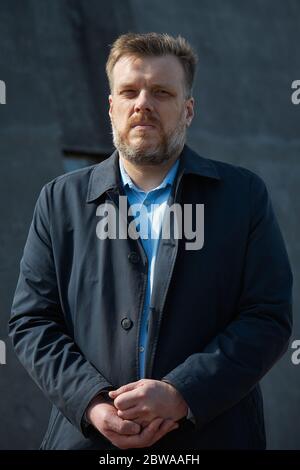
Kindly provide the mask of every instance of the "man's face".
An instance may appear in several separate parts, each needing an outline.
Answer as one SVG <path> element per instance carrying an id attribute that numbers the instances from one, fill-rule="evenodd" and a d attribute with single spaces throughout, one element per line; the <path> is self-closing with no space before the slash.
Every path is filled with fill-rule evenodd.
<path id="1" fill-rule="evenodd" d="M 113 72 L 113 89 L 109 99 L 110 106 L 109 113 L 111 120 L 114 140 L 114 144 L 124 158 L 140 165 L 155 165 L 177 157 L 181 151 L 185 142 L 186 128 L 191 123 L 193 116 L 193 98 L 186 99 L 185 95 L 183 67 L 177 58 L 171 55 L 159 57 L 148 57 L 126 56 L 121 57 L 114 67 Z"/>

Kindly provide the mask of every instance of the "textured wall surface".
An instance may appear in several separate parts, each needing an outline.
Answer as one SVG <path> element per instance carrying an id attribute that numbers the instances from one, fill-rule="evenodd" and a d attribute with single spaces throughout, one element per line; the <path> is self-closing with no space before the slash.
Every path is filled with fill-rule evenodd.
<path id="1" fill-rule="evenodd" d="M 296 0 L 273 0 L 245 2 L 213 0 L 145 0 L 113 1 L 99 9 L 100 2 L 64 1 L 41 2 L 37 1 L 0 0 L 0 79 L 5 81 L 7 89 L 7 103 L 0 106 L 0 209 L 1 219 L 0 242 L 0 340 L 5 341 L 7 348 L 6 365 L 0 365 L 0 449 L 28 449 L 38 447 L 48 420 L 49 405 L 15 357 L 7 337 L 7 322 L 18 273 L 19 263 L 36 199 L 43 184 L 63 172 L 62 155 L 64 149 L 101 153 L 107 152 L 111 145 L 107 115 L 107 85 L 102 69 L 108 49 L 106 45 L 120 33 L 130 30 L 166 32 L 185 36 L 197 50 L 199 57 L 199 68 L 194 94 L 196 101 L 196 116 L 189 133 L 189 144 L 203 156 L 243 166 L 257 172 L 267 184 L 289 253 L 294 275 L 294 330 L 292 339 L 300 339 L 300 323 L 298 319 L 300 271 L 299 193 L 300 177 L 299 153 L 300 149 L 300 105 L 296 106 L 291 103 L 291 82 L 300 78 L 300 54 L 296 55 L 300 32 L 300 2 Z M 300 449 L 300 425 L 297 417 L 299 413 L 300 367 L 292 364 L 290 348 L 282 359 L 262 380 L 265 402 L 265 412 L 269 449 Z"/>

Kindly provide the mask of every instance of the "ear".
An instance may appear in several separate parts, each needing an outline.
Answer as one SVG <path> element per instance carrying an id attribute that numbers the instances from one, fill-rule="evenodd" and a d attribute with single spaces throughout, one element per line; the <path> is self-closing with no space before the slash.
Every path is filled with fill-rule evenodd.
<path id="1" fill-rule="evenodd" d="M 109 102 L 109 116 L 111 116 L 113 103 L 113 99 L 111 93 L 108 98 Z"/>
<path id="2" fill-rule="evenodd" d="M 188 128 L 190 126 L 194 116 L 194 98 L 192 97 L 188 99 L 186 103 L 186 122 Z"/>

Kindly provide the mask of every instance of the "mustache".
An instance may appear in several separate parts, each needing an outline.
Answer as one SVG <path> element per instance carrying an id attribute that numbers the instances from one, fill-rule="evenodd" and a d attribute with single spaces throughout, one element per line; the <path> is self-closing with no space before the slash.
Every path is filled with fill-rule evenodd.
<path id="1" fill-rule="evenodd" d="M 129 127 L 132 127 L 140 124 L 145 125 L 149 125 L 158 126 L 160 125 L 159 120 L 151 116 L 140 116 L 138 117 L 132 118 L 129 123 Z"/>

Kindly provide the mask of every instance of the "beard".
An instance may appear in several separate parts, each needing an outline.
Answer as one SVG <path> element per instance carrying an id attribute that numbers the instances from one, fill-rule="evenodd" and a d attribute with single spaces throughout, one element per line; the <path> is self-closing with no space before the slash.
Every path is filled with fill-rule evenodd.
<path id="1" fill-rule="evenodd" d="M 160 135 L 160 138 L 156 144 L 151 143 L 147 145 L 147 138 L 143 139 L 141 136 L 136 143 L 130 143 L 128 136 L 132 128 L 130 123 L 122 134 L 114 123 L 112 118 L 111 121 L 113 140 L 114 145 L 121 155 L 128 161 L 137 165 L 143 166 L 152 165 L 158 165 L 168 161 L 178 156 L 182 150 L 186 140 L 186 129 L 185 112 L 184 110 L 175 128 L 167 133 L 165 133 L 157 121 L 147 119 L 148 124 L 155 124 Z"/>

